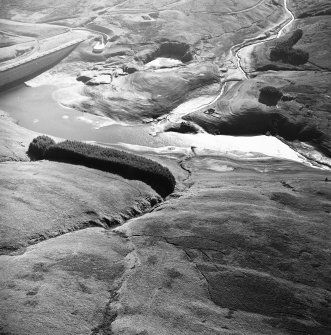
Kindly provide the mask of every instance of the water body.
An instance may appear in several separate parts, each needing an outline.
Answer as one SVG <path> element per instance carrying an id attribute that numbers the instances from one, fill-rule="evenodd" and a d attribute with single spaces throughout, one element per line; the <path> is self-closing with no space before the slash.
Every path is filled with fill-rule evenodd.
<path id="1" fill-rule="evenodd" d="M 6 111 L 17 121 L 19 125 L 26 128 L 37 132 L 73 140 L 96 141 L 111 143 L 121 142 L 134 143 L 140 143 L 146 145 L 151 145 L 147 129 L 148 127 L 144 125 L 138 126 L 126 126 L 120 125 L 106 117 L 101 117 L 79 111 L 61 106 L 53 97 L 53 94 L 57 88 L 55 86 L 45 85 L 37 87 L 28 87 L 24 85 L 0 94 L 0 109 Z"/>
<path id="2" fill-rule="evenodd" d="M 196 134 L 162 133 L 152 137 L 153 125 L 148 124 L 140 125 L 128 125 L 118 124 L 109 118 L 97 116 L 61 106 L 53 97 L 54 92 L 59 88 L 45 84 L 38 87 L 28 87 L 23 85 L 0 94 L 0 108 L 8 113 L 17 120 L 19 125 L 26 128 L 37 132 L 67 139 L 98 142 L 108 144 L 118 144 L 136 151 L 149 149 L 158 152 L 174 152 L 180 148 L 185 149 L 194 146 L 201 152 L 209 153 L 226 154 L 230 153 L 239 157 L 257 157 L 265 155 L 299 161 L 305 161 L 302 157 L 276 138 L 269 136 L 241 136 L 211 135 L 206 133 Z M 192 104 L 185 103 L 180 110 L 183 114 L 183 107 L 192 108 Z"/>
<path id="3" fill-rule="evenodd" d="M 0 93 L 0 108 L 8 113 L 17 120 L 19 125 L 37 132 L 68 139 L 98 142 L 109 144 L 119 144 L 133 150 L 145 150 L 154 148 L 155 152 L 175 151 L 184 148 L 196 147 L 199 153 L 214 151 L 220 154 L 231 154 L 243 157 L 257 157 L 263 155 L 300 161 L 305 161 L 303 157 L 298 154 L 276 138 L 264 136 L 239 137 L 220 135 L 216 136 L 204 133 L 195 134 L 160 133 L 156 136 L 150 136 L 155 133 L 155 125 L 131 125 L 119 124 L 107 118 L 92 115 L 61 106 L 53 97 L 54 93 L 57 89 L 55 86 L 43 85 L 34 88 L 23 85 L 9 91 Z M 180 121 L 181 117 L 203 105 L 208 104 L 218 98 L 210 96 L 193 99 L 179 106 L 167 116 L 168 120 L 175 121 Z M 167 71 L 169 67 L 182 65 L 176 60 L 159 58 L 147 65 L 158 71 Z M 279 31 L 278 36 L 293 21 L 294 17 L 287 7 L 287 1 L 284 0 L 285 9 L 291 16 L 289 22 Z M 239 49 L 236 54 L 239 69 L 246 75 L 240 64 Z M 250 44 L 257 43 L 252 40 Z"/>

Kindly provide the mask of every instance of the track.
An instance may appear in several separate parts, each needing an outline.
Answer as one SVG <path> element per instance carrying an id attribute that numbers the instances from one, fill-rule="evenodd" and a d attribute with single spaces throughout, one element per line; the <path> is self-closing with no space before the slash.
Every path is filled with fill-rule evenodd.
<path id="1" fill-rule="evenodd" d="M 288 8 L 287 4 L 287 0 L 284 0 L 284 7 L 286 11 L 291 17 L 290 21 L 278 32 L 277 37 L 277 38 L 281 37 L 282 34 L 288 26 L 290 26 L 295 19 L 294 15 L 293 14 Z"/>
<path id="2" fill-rule="evenodd" d="M 250 40 L 246 40 L 240 44 L 232 47 L 232 50 L 237 48 L 238 46 L 243 45 L 236 51 L 235 55 L 237 63 L 238 68 L 246 79 L 248 79 L 247 75 L 242 66 L 241 65 L 241 59 L 239 55 L 240 50 L 245 47 L 259 44 L 264 43 L 267 41 L 273 40 L 280 37 L 287 27 L 291 25 L 295 18 L 292 12 L 288 9 L 287 4 L 287 0 L 284 0 L 284 7 L 286 11 L 290 14 L 291 18 L 287 23 L 283 26 L 277 34 L 276 36 L 273 36 L 262 41 L 260 41 L 256 42 L 256 38 Z M 223 94 L 225 90 L 226 86 L 226 82 L 222 87 L 221 91 L 210 103 L 198 106 L 193 110 L 196 111 L 205 108 L 211 107 Z M 260 1 L 258 4 L 253 7 L 254 8 L 261 4 L 261 3 L 265 1 Z M 255 41 L 251 44 L 250 41 Z"/>
<path id="3" fill-rule="evenodd" d="M 287 28 L 291 25 L 295 18 L 292 12 L 288 9 L 287 4 L 287 0 L 284 0 L 284 7 L 286 12 L 290 14 L 290 19 L 286 19 L 284 26 L 282 26 L 278 33 L 262 40 L 261 37 L 256 37 L 252 39 L 245 40 L 239 44 L 235 45 L 231 48 L 230 53 L 233 53 L 236 49 L 235 53 L 236 63 L 238 69 L 242 74 L 245 79 L 249 79 L 245 71 L 241 65 L 241 59 L 239 54 L 241 50 L 245 47 L 259 44 L 264 43 L 267 41 L 273 40 L 280 37 Z M 224 93 L 228 82 L 224 82 L 221 90 L 219 94 L 215 97 L 208 103 L 197 106 L 193 109 L 189 110 L 187 114 L 198 111 L 204 109 L 211 108 L 221 97 Z M 180 122 L 182 119 L 182 114 L 176 117 L 174 113 L 171 113 L 166 116 L 167 121 L 173 123 Z M 255 8 L 266 0 L 262 0 L 257 4 L 249 9 L 244 10 L 247 11 Z M 164 119 L 160 120 L 163 121 Z"/>
<path id="4" fill-rule="evenodd" d="M 104 8 L 103 10 L 107 10 L 108 14 L 114 15 L 119 14 L 141 14 L 155 11 L 155 8 L 120 8 L 119 10 L 119 6 L 123 6 L 124 4 L 128 2 L 129 1 L 124 1 L 124 2 L 118 5 Z M 252 6 L 238 11 L 222 12 L 209 12 L 207 13 L 218 15 L 230 15 L 243 13 L 248 12 L 254 9 L 259 6 L 267 0 L 259 0 L 256 4 Z M 180 5 L 184 5 L 190 1 L 191 0 L 180 0 L 173 3 L 160 8 L 156 11 L 161 12 L 162 12 L 174 9 L 175 8 Z M 204 12 L 194 11 L 190 11 L 193 13 L 202 13 Z"/>
<path id="5" fill-rule="evenodd" d="M 240 51 L 245 47 L 256 45 L 280 38 L 284 31 L 292 24 L 295 19 L 294 15 L 293 14 L 288 8 L 287 4 L 287 0 L 284 0 L 284 7 L 286 11 L 290 15 L 290 19 L 285 21 L 285 25 L 281 28 L 277 34 L 278 35 L 273 35 L 268 38 L 261 40 L 256 41 L 256 39 L 248 40 L 246 40 L 240 44 L 236 45 L 231 48 L 231 52 L 238 47 L 239 47 L 235 54 L 238 69 L 239 69 L 246 79 L 248 79 L 247 75 L 245 71 L 241 65 L 241 59 L 239 55 Z M 250 41 L 255 41 L 251 44 Z"/>

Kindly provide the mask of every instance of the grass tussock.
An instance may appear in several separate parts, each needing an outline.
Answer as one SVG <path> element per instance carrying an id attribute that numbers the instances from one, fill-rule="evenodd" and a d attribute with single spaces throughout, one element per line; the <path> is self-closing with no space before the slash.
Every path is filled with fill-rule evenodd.
<path id="1" fill-rule="evenodd" d="M 156 162 L 146 158 L 126 152 L 84 143 L 76 141 L 66 141 L 55 144 L 52 139 L 46 140 L 46 136 L 39 136 L 33 140 L 29 148 L 29 153 L 31 157 L 39 146 L 42 150 L 36 151 L 41 154 L 35 159 L 45 159 L 69 163 L 82 165 L 119 175 L 127 179 L 133 179 L 142 181 L 150 186 L 163 197 L 168 195 L 173 192 L 176 184 L 175 179 L 169 169 Z"/>

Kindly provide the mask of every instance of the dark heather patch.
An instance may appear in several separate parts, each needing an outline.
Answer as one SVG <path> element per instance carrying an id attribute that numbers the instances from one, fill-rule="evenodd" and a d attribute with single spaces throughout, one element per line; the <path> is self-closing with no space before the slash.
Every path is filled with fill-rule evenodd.
<path id="1" fill-rule="evenodd" d="M 55 266 L 67 272 L 71 272 L 84 278 L 94 277 L 99 280 L 104 281 L 114 280 L 122 275 L 124 271 L 124 263 L 114 263 L 110 262 L 107 258 L 93 254 L 81 253 L 74 255 L 70 255 L 56 262 Z"/>

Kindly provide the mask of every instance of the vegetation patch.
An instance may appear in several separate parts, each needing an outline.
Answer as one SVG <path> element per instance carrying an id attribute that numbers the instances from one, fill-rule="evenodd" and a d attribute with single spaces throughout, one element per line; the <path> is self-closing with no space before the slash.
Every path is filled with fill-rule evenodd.
<path id="1" fill-rule="evenodd" d="M 66 141 L 56 144 L 53 140 L 46 136 L 39 136 L 32 141 L 28 150 L 29 155 L 35 159 L 45 159 L 69 163 L 82 165 L 116 174 L 128 179 L 140 180 L 149 185 L 163 197 L 168 195 L 173 192 L 176 184 L 175 179 L 169 169 L 156 162 L 146 158 L 125 152 L 109 148 L 105 148 L 76 141 Z"/>
<path id="2" fill-rule="evenodd" d="M 301 39 L 303 35 L 303 31 L 301 29 L 297 29 L 288 40 L 281 42 L 277 43 L 275 47 L 271 49 L 270 54 L 270 61 L 281 61 L 288 64 L 295 65 L 302 65 L 306 63 L 309 59 L 309 53 L 304 51 L 300 49 L 294 49 L 293 46 Z"/>
<path id="3" fill-rule="evenodd" d="M 177 124 L 173 124 L 166 128 L 165 131 L 166 132 L 173 132 L 184 133 L 197 134 L 199 131 L 197 127 L 194 123 L 188 121 L 184 121 Z"/>
<path id="4" fill-rule="evenodd" d="M 36 160 L 44 159 L 45 155 L 45 151 L 51 146 L 55 144 L 55 141 L 51 138 L 47 136 L 43 135 L 33 139 L 33 140 L 30 144 L 28 149 L 28 153 L 31 159 Z"/>
<path id="5" fill-rule="evenodd" d="M 263 87 L 260 91 L 259 99 L 258 101 L 268 106 L 276 106 L 278 102 L 283 96 L 282 92 L 276 88 L 272 86 L 265 86 L 267 87 Z"/>

